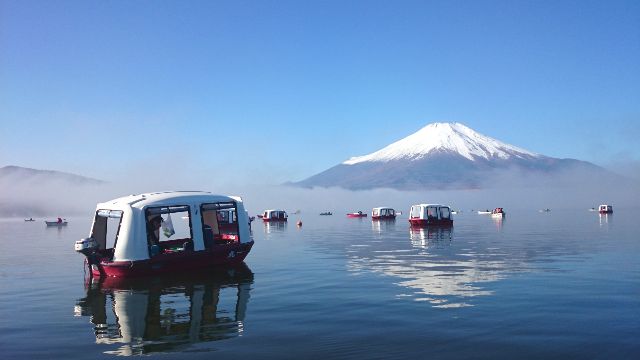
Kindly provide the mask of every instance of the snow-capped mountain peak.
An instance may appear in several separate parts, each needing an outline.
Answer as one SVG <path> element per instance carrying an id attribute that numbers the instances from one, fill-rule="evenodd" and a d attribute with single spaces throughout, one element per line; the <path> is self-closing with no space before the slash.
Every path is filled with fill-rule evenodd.
<path id="1" fill-rule="evenodd" d="M 543 157 L 543 156 L 497 140 L 479 133 L 460 123 L 432 123 L 405 138 L 393 143 L 382 149 L 367 155 L 353 157 L 341 164 L 352 165 L 364 162 L 385 162 L 402 159 L 411 160 L 420 160 L 432 152 L 439 152 L 456 153 L 463 157 L 473 161 L 479 159 L 508 159 L 513 157 L 526 159 Z"/>

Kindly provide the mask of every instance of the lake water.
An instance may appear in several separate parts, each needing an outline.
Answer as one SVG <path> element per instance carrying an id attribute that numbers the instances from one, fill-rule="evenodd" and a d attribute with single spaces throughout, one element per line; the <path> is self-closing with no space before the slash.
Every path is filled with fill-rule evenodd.
<path id="1" fill-rule="evenodd" d="M 456 216 L 453 229 L 410 231 L 405 216 L 393 222 L 374 223 L 369 219 L 347 219 L 344 215 L 320 216 L 304 212 L 290 216 L 290 224 L 252 224 L 255 244 L 243 267 L 202 274 L 185 274 L 124 284 L 85 285 L 83 257 L 73 251 L 73 243 L 89 233 L 91 218 L 70 219 L 67 228 L 46 228 L 43 221 L 0 220 L 0 357 L 5 358 L 52 358 L 81 359 L 143 354 L 168 358 L 208 359 L 213 358 L 301 359 L 306 358 L 367 359 L 435 358 L 440 359 L 623 359 L 640 358 L 640 223 L 636 211 L 622 210 L 606 217 L 582 209 L 546 212 L 511 212 L 501 221 L 468 212 Z M 294 224 L 299 218 L 304 222 L 300 229 Z"/>

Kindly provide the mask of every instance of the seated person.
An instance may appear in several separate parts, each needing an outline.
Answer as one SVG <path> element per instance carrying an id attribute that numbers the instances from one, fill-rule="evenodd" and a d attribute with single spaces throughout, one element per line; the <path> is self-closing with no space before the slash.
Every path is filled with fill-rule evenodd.
<path id="1" fill-rule="evenodd" d="M 147 225 L 147 235 L 148 245 L 151 246 L 155 245 L 159 245 L 159 230 L 161 226 L 162 222 L 162 218 L 159 214 L 150 218 Z"/>

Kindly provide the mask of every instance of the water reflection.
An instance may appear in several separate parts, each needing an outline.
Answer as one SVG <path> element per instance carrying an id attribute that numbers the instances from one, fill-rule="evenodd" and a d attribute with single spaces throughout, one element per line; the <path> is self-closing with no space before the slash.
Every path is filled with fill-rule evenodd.
<path id="1" fill-rule="evenodd" d="M 276 232 L 283 232 L 287 227 L 288 222 L 275 221 L 271 221 L 269 222 L 264 222 L 264 231 L 267 235 L 268 234 Z"/>
<path id="2" fill-rule="evenodd" d="M 493 222 L 497 231 L 500 232 L 502 231 L 503 225 L 506 220 L 504 217 L 492 217 Z"/>
<path id="3" fill-rule="evenodd" d="M 608 214 L 604 213 L 606 214 L 599 214 L 599 223 L 600 227 L 607 227 L 611 226 L 613 217 L 612 218 L 612 214 Z"/>
<path id="4" fill-rule="evenodd" d="M 381 220 L 377 219 L 379 220 L 372 220 L 371 222 L 373 231 L 378 233 L 382 233 L 387 231 L 391 231 L 395 230 L 396 220 L 394 219 L 385 219 Z"/>
<path id="5" fill-rule="evenodd" d="M 410 230 L 410 238 L 411 242 L 414 247 L 422 248 L 426 248 L 434 245 L 438 245 L 447 244 L 452 238 L 452 227 L 425 227 L 419 228 L 411 227 Z"/>
<path id="6" fill-rule="evenodd" d="M 116 349 L 104 353 L 120 355 L 139 355 L 157 352 L 183 351 L 195 343 L 209 342 L 231 338 L 242 334 L 253 274 L 244 263 L 238 266 L 213 270 L 196 276 L 189 274 L 169 277 L 126 280 L 107 278 L 100 282 L 88 284 L 86 297 L 78 300 L 75 308 L 76 316 L 89 316 L 94 329 L 97 344 L 122 344 Z M 109 313 L 107 309 L 112 310 L 113 314 Z"/>
<path id="7" fill-rule="evenodd" d="M 494 293 L 485 283 L 498 281 L 508 276 L 509 272 L 515 271 L 523 266 L 519 259 L 512 259 L 497 247 L 487 247 L 487 242 L 465 239 L 454 242 L 453 227 L 424 227 L 409 229 L 409 243 L 403 229 L 395 234 L 386 233 L 386 238 L 381 241 L 375 238 L 363 243 L 350 243 L 347 250 L 349 271 L 357 273 L 376 272 L 395 279 L 394 283 L 404 289 L 396 297 L 431 303 L 433 307 L 445 308 L 473 306 L 469 299 L 478 296 L 487 296 Z M 405 235 L 401 238 L 397 237 L 400 233 Z"/>

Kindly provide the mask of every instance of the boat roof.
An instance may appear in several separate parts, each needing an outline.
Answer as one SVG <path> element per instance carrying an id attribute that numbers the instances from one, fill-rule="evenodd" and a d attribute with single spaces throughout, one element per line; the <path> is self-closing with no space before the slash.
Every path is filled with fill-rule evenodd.
<path id="1" fill-rule="evenodd" d="M 393 210 L 393 208 L 384 206 L 382 207 L 376 207 L 372 209 L 374 210 L 389 209 Z"/>
<path id="2" fill-rule="evenodd" d="M 436 204 L 428 204 L 425 203 L 421 204 L 416 204 L 412 206 L 424 206 L 422 207 L 431 206 L 445 207 L 449 207 L 448 205 Z"/>
<path id="3" fill-rule="evenodd" d="M 285 210 L 277 209 L 268 209 L 264 210 L 264 212 L 268 212 L 281 211 L 286 212 Z"/>
<path id="4" fill-rule="evenodd" d="M 178 205 L 184 202 L 209 202 L 236 201 L 243 202 L 239 196 L 232 196 L 218 195 L 203 191 L 165 191 L 139 194 L 134 194 L 118 198 L 98 204 L 98 206 L 106 209 L 128 207 L 143 208 L 147 206 L 163 206 Z"/>

